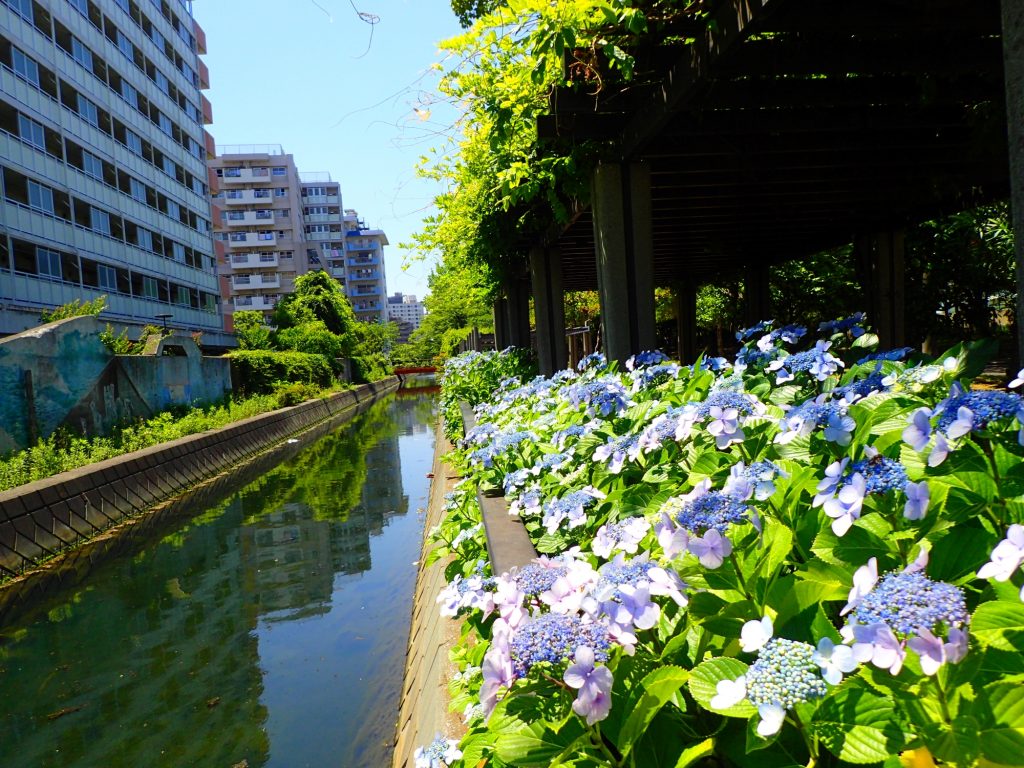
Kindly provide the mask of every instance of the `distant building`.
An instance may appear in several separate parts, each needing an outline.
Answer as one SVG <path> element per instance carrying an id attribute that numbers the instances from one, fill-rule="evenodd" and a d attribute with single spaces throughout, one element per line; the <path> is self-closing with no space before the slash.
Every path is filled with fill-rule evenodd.
<path id="1" fill-rule="evenodd" d="M 399 343 L 407 343 L 411 333 L 421 326 L 425 313 L 424 306 L 415 295 L 404 295 L 400 292 L 397 292 L 387 298 L 387 307 L 388 319 L 395 322 L 399 325 Z"/>
<path id="2" fill-rule="evenodd" d="M 209 87 L 209 72 L 199 56 L 205 53 L 205 37 L 185 2 L 137 3 L 124 0 L 3 0 L 0 4 L 0 168 L 3 193 L 0 199 L 0 334 L 16 332 L 38 323 L 39 310 L 107 295 L 106 317 L 120 324 L 142 326 L 168 314 L 170 327 L 203 331 L 208 344 L 223 340 L 211 228 L 207 160 L 215 145 L 203 126 L 212 122 L 212 109 L 202 90 Z"/>
<path id="3" fill-rule="evenodd" d="M 390 244 L 383 230 L 368 228 L 355 211 L 347 208 L 344 213 L 346 226 L 345 248 L 347 256 L 347 292 L 358 319 L 365 322 L 387 323 L 388 316 L 384 299 L 387 292 L 383 246 Z"/>
<path id="4" fill-rule="evenodd" d="M 233 312 L 244 310 L 262 311 L 267 322 L 281 297 L 294 291 L 295 277 L 320 269 L 334 277 L 346 292 L 360 321 L 382 322 L 381 297 L 386 293 L 382 247 L 388 240 L 382 231 L 366 229 L 354 211 L 343 209 L 340 185 L 326 173 L 299 173 L 292 156 L 277 145 L 224 146 L 209 165 L 222 187 L 213 197 L 215 234 L 225 311 L 225 327 L 231 330 Z"/>

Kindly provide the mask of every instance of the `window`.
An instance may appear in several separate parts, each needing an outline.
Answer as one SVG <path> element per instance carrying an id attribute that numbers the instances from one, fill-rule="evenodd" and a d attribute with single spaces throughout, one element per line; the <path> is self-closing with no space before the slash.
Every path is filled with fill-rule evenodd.
<path id="1" fill-rule="evenodd" d="M 274 176 L 287 176 L 287 167 L 275 167 L 271 169 Z"/>
<path id="2" fill-rule="evenodd" d="M 258 235 L 258 240 L 263 241 L 273 241 L 275 236 L 273 232 L 260 231 Z"/>
<path id="3" fill-rule="evenodd" d="M 223 168 L 223 177 L 240 177 L 242 168 L 238 167 Z"/>
<path id="4" fill-rule="evenodd" d="M 91 50 L 87 47 L 76 37 L 71 38 L 72 57 L 80 64 L 91 72 L 93 68 L 93 58 Z"/>
<path id="5" fill-rule="evenodd" d="M 244 220 L 245 216 L 245 212 L 239 211 L 228 211 L 226 217 L 227 220 L 232 221 L 239 221 Z"/>
<path id="6" fill-rule="evenodd" d="M 188 287 L 177 285 L 176 287 L 175 296 L 175 303 L 184 306 L 189 306 L 191 302 L 190 299 L 190 292 Z"/>
<path id="7" fill-rule="evenodd" d="M 88 152 L 83 150 L 82 153 L 82 170 L 87 174 L 101 181 L 103 180 L 103 162 L 97 157 Z"/>
<path id="8" fill-rule="evenodd" d="M 18 48 L 12 47 L 12 65 L 14 72 L 30 82 L 38 88 L 40 86 L 39 71 L 38 66 L 34 60 L 29 57 Z"/>
<path id="9" fill-rule="evenodd" d="M 158 283 L 156 279 L 152 277 L 144 276 L 142 283 L 142 296 L 147 298 L 158 299 L 159 295 L 158 287 Z"/>
<path id="10" fill-rule="evenodd" d="M 54 213 L 54 208 L 53 193 L 51 189 L 29 179 L 27 183 L 29 204 L 32 208 L 52 214 Z"/>
<path id="11" fill-rule="evenodd" d="M 287 188 L 274 188 L 274 197 L 287 197 Z"/>
<path id="12" fill-rule="evenodd" d="M 162 132 L 169 136 L 171 136 L 173 132 L 172 123 L 168 116 L 158 111 L 158 126 Z"/>
<path id="13" fill-rule="evenodd" d="M 165 40 L 161 33 L 157 30 L 155 26 L 151 26 L 149 33 L 150 39 L 155 43 L 157 47 L 163 50 L 165 45 Z"/>
<path id="14" fill-rule="evenodd" d="M 117 293 L 117 274 L 116 269 L 107 265 L 97 264 L 97 270 L 98 284 L 100 289 L 106 290 Z"/>
<path id="15" fill-rule="evenodd" d="M 154 80 L 158 88 L 164 93 L 169 95 L 170 85 L 166 76 L 159 70 L 155 70 L 155 76 Z"/>
<path id="16" fill-rule="evenodd" d="M 168 199 L 166 202 L 165 211 L 168 216 L 177 220 L 180 220 L 180 207 L 178 203 Z"/>
<path id="17" fill-rule="evenodd" d="M 99 209 L 94 207 L 90 207 L 90 227 L 96 232 L 107 235 L 111 234 L 110 218 L 108 213 Z"/>
<path id="18" fill-rule="evenodd" d="M 129 8 L 130 8 L 128 0 L 115 0 L 115 3 L 124 10 L 125 14 L 130 12 Z"/>
<path id="19" fill-rule="evenodd" d="M 136 244 L 141 248 L 148 251 L 153 251 L 153 244 L 152 233 L 148 230 L 141 227 L 137 227 L 136 232 Z"/>
<path id="20" fill-rule="evenodd" d="M 177 166 L 169 156 L 163 155 L 161 164 L 163 171 L 174 178 L 176 175 Z"/>
<path id="21" fill-rule="evenodd" d="M 88 0 L 69 0 L 70 3 L 81 13 L 87 17 L 89 16 Z"/>
<path id="22" fill-rule="evenodd" d="M 183 244 L 176 242 L 172 242 L 172 253 L 174 260 L 181 262 L 185 262 L 185 247 Z"/>
<path id="23" fill-rule="evenodd" d="M 124 144 L 133 153 L 140 156 L 143 154 L 142 138 L 129 129 L 125 129 L 125 139 Z"/>
<path id="24" fill-rule="evenodd" d="M 134 60 L 134 54 L 135 50 L 134 46 L 128 38 L 119 30 L 116 31 L 116 44 L 120 51 L 127 57 Z"/>
<path id="25" fill-rule="evenodd" d="M 61 257 L 59 253 L 42 247 L 37 247 L 36 253 L 37 259 L 37 271 L 39 275 L 46 276 L 57 279 L 62 279 Z"/>
<path id="26" fill-rule="evenodd" d="M 138 109 L 138 91 L 126 80 L 122 79 L 120 91 L 123 98 L 134 108 Z"/>
<path id="27" fill-rule="evenodd" d="M 92 102 L 80 94 L 77 94 L 77 110 L 79 115 L 85 120 L 94 126 L 99 127 L 99 114 L 97 106 Z"/>
<path id="28" fill-rule="evenodd" d="M 141 203 L 146 204 L 147 200 L 146 187 L 142 182 L 132 177 L 129 180 L 129 188 L 130 196 Z"/>
<path id="29" fill-rule="evenodd" d="M 8 5 L 12 10 L 25 18 L 29 21 L 34 23 L 33 5 L 32 0 L 4 0 L 6 5 Z"/>
<path id="30" fill-rule="evenodd" d="M 45 134 L 43 126 L 41 124 L 22 114 L 18 115 L 19 136 L 25 141 L 40 149 L 45 151 Z"/>

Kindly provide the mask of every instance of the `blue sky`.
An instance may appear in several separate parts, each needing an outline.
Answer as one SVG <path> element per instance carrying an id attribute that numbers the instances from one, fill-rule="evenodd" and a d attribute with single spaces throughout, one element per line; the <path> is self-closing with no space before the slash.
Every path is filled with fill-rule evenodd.
<path id="1" fill-rule="evenodd" d="M 213 105 L 214 123 L 208 127 L 218 144 L 279 144 L 294 157 L 300 171 L 327 171 L 341 184 L 345 207 L 357 209 L 368 225 L 385 230 L 392 245 L 385 250 L 389 290 L 424 295 L 431 261 L 413 263 L 407 271 L 400 269 L 404 253 L 396 246 L 418 229 L 438 188 L 414 175 L 418 157 L 442 143 L 437 133 L 446 131 L 452 120 L 453 110 L 436 101 L 431 64 L 438 60 L 437 43 L 461 31 L 447 0 L 194 0 L 194 15 L 206 33 L 209 53 L 203 58 L 210 70 L 211 87 L 207 94 Z M 354 8 L 380 18 L 372 27 L 358 17 Z M 427 121 L 420 118 L 424 110 L 431 114 Z"/>

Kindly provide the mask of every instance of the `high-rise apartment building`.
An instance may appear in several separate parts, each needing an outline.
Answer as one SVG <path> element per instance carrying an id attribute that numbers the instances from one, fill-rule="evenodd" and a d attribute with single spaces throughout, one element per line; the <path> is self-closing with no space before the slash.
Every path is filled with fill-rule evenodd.
<path id="1" fill-rule="evenodd" d="M 384 323 L 388 321 L 386 298 L 387 291 L 383 247 L 389 244 L 385 233 L 381 230 L 368 227 L 359 217 L 355 210 L 346 209 L 344 213 L 346 230 L 347 276 L 347 292 L 358 319 L 362 321 Z"/>
<path id="2" fill-rule="evenodd" d="M 295 278 L 312 270 L 324 270 L 338 280 L 350 298 L 359 321 L 385 322 L 383 297 L 386 292 L 382 246 L 388 243 L 383 231 L 366 228 L 354 211 L 343 209 L 340 185 L 326 173 L 299 173 L 291 156 L 275 145 L 222 147 L 210 164 L 212 174 L 219 180 L 220 188 L 213 196 L 214 226 L 225 312 L 225 328 L 232 329 L 232 313 L 241 310 L 260 310 L 268 322 L 274 307 L 283 295 L 293 291 Z"/>
<path id="3" fill-rule="evenodd" d="M 399 327 L 399 334 L 398 343 L 407 343 L 412 332 L 421 326 L 425 313 L 424 303 L 418 301 L 416 295 L 410 295 L 397 292 L 387 297 L 387 306 L 388 320 L 397 323 Z"/>
<path id="4" fill-rule="evenodd" d="M 225 329 L 233 330 L 233 312 L 241 310 L 261 311 L 267 320 L 281 295 L 293 291 L 295 277 L 309 271 L 303 227 L 299 176 L 293 158 L 276 145 L 257 146 L 225 146 L 210 162 L 211 173 L 218 179 L 219 188 L 213 195 L 214 236 L 224 309 Z"/>
<path id="5" fill-rule="evenodd" d="M 0 333 L 16 332 L 36 323 L 40 310 L 73 301 L 107 295 L 107 318 L 128 325 L 152 324 L 159 315 L 170 315 L 169 326 L 206 332 L 214 344 L 222 327 L 211 228 L 207 160 L 215 145 L 203 126 L 213 121 L 210 104 L 201 91 L 209 86 L 208 70 L 198 56 L 205 52 L 205 37 L 184 0 L 0 0 L 0 307 Z"/>

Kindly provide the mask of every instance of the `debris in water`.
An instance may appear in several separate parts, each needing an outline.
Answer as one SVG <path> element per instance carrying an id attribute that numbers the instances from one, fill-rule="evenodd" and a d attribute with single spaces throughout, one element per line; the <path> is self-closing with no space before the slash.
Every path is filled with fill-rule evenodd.
<path id="1" fill-rule="evenodd" d="M 294 444 L 300 442 L 296 439 L 292 438 L 285 441 L 289 444 Z"/>
<path id="2" fill-rule="evenodd" d="M 206 703 L 207 708 L 213 708 L 220 704 L 221 699 L 220 697 L 216 697 L 209 699 Z"/>
<path id="3" fill-rule="evenodd" d="M 47 720 L 54 721 L 64 716 L 78 711 L 84 708 L 85 704 L 70 707 L 66 707 L 47 715 Z"/>

